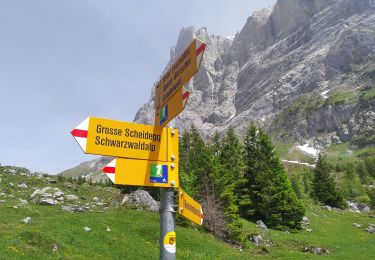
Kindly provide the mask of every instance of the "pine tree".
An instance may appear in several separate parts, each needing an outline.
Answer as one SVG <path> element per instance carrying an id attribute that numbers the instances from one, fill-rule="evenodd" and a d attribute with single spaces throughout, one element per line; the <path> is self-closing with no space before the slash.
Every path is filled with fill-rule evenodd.
<path id="1" fill-rule="evenodd" d="M 318 201 L 326 205 L 337 207 L 343 207 L 344 203 L 342 197 L 336 189 L 334 179 L 330 175 L 330 168 L 328 164 L 323 157 L 319 154 L 316 166 L 314 170 L 313 187 L 313 197 Z"/>
<path id="2" fill-rule="evenodd" d="M 244 178 L 243 171 L 244 165 L 242 157 L 242 146 L 235 133 L 233 128 L 229 128 L 221 144 L 216 134 L 214 137 L 212 145 L 219 151 L 214 154 L 219 163 L 218 175 L 215 179 L 217 188 L 222 205 L 228 228 L 228 238 L 232 240 L 242 241 L 242 223 L 240 222 L 239 209 L 238 205 L 239 203 L 239 193 L 241 185 L 243 185 L 245 179 Z"/>
<path id="3" fill-rule="evenodd" d="M 273 146 L 270 139 L 261 129 L 257 129 L 254 125 L 248 129 L 245 139 L 244 157 L 246 166 L 245 175 L 247 182 L 244 186 L 245 190 L 243 192 L 248 192 L 251 203 L 242 207 L 241 211 L 244 217 L 250 218 L 256 220 L 262 219 L 268 226 L 277 229 L 284 229 L 286 228 L 297 229 L 301 228 L 301 221 L 304 214 L 304 207 L 298 199 L 292 189 L 285 172 L 281 164 L 279 159 L 275 154 L 273 150 Z"/>

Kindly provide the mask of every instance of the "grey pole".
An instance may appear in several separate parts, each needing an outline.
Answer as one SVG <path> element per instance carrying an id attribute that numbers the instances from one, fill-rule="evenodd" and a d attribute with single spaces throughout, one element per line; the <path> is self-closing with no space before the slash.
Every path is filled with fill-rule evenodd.
<path id="1" fill-rule="evenodd" d="M 175 195 L 174 188 L 160 188 L 160 237 L 159 241 L 160 247 L 160 260 L 176 260 L 176 244 L 175 221 L 174 198 Z"/>

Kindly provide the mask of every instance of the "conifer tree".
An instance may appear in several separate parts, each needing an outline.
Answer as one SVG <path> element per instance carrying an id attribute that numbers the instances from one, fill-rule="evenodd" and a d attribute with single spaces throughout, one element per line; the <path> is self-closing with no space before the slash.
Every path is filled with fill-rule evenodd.
<path id="1" fill-rule="evenodd" d="M 250 218 L 256 220 L 262 219 L 268 226 L 277 229 L 286 229 L 284 228 L 299 229 L 301 226 L 301 221 L 304 214 L 304 207 L 298 199 L 292 189 L 285 172 L 281 164 L 279 159 L 275 154 L 273 150 L 273 146 L 270 139 L 261 129 L 257 129 L 254 125 L 248 129 L 245 139 L 244 159 L 246 164 L 245 175 L 247 182 L 244 186 L 245 190 L 249 195 L 251 203 L 242 207 L 241 211 L 244 217 Z"/>
<path id="2" fill-rule="evenodd" d="M 220 197 L 228 229 L 228 238 L 231 240 L 242 240 L 242 223 L 240 222 L 239 209 L 238 205 L 239 203 L 239 193 L 240 187 L 244 182 L 244 178 L 243 171 L 244 167 L 242 155 L 242 146 L 235 133 L 233 128 L 229 128 L 223 140 L 220 145 L 216 135 L 214 136 L 213 145 L 217 147 L 218 151 L 215 155 L 219 162 L 219 168 L 218 172 L 219 174 L 215 179 Z"/>
<path id="3" fill-rule="evenodd" d="M 336 189 L 334 179 L 330 175 L 330 168 L 328 164 L 323 157 L 319 154 L 316 166 L 314 170 L 313 187 L 313 197 L 318 201 L 326 205 L 337 207 L 343 207 L 344 203 L 342 197 Z"/>

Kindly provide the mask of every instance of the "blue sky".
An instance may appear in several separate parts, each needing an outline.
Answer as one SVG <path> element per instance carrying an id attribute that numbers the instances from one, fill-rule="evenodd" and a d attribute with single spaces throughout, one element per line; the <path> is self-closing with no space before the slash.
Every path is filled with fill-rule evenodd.
<path id="1" fill-rule="evenodd" d="M 193 0 L 189 1 L 169 0 L 151 1 L 139 0 L 5 0 L 0 2 L 0 164 L 26 167 L 31 170 L 54 174 L 75 166 L 80 163 L 98 157 L 91 155 L 85 155 L 71 136 L 70 131 L 88 116 L 103 117 L 126 121 L 133 121 L 136 111 L 149 99 L 153 84 L 159 77 L 169 59 L 170 47 L 175 45 L 180 31 L 183 27 L 192 26 L 197 27 L 206 26 L 210 34 L 230 36 L 241 30 L 247 18 L 252 12 L 274 4 L 276 0 Z"/>

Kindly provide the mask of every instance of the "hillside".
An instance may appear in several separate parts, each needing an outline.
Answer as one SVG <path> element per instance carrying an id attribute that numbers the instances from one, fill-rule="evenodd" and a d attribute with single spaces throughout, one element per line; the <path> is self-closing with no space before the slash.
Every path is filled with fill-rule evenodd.
<path id="1" fill-rule="evenodd" d="M 71 259 L 158 259 L 159 214 L 151 212 L 131 209 L 111 204 L 113 200 L 119 196 L 119 190 L 112 187 L 80 185 L 58 180 L 54 177 L 35 174 L 23 168 L 9 167 L 0 167 L 0 252 L 1 259 L 54 259 L 58 258 Z M 306 201 L 309 223 L 302 231 L 292 233 L 261 229 L 253 223 L 243 220 L 245 230 L 249 237 L 261 235 L 258 246 L 250 241 L 246 242 L 247 247 L 240 250 L 227 245 L 196 227 L 185 227 L 177 226 L 177 259 L 224 259 L 275 258 L 298 259 L 304 257 L 321 258 L 314 253 L 320 252 L 333 259 L 371 259 L 375 251 L 375 235 L 364 230 L 371 224 L 375 224 L 374 215 L 353 213 L 348 211 L 327 210 Z M 55 192 L 59 191 L 64 193 L 65 201 L 53 206 L 43 205 L 33 202 L 30 196 L 37 188 L 41 189 L 49 187 Z M 63 210 L 63 206 L 76 205 L 86 210 L 72 212 Z M 67 195 L 78 196 L 73 201 L 67 202 Z M 27 217 L 31 218 L 29 223 L 22 222 Z M 360 227 L 352 226 L 356 222 Z M 84 231 L 85 226 L 91 231 Z"/>

